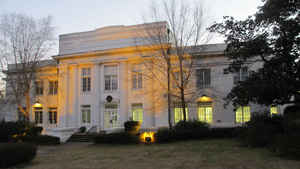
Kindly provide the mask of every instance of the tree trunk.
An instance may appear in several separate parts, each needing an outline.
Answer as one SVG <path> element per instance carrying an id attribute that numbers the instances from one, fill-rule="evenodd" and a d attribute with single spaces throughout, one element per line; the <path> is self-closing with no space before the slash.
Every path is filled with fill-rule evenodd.
<path id="1" fill-rule="evenodd" d="M 29 90 L 28 93 L 27 91 L 25 95 L 26 101 L 26 110 L 25 115 L 26 119 L 29 119 L 29 113 L 31 108 L 30 95 Z"/>
<path id="2" fill-rule="evenodd" d="M 167 86 L 168 84 L 167 88 L 167 92 L 168 106 L 168 116 L 169 128 L 172 128 L 171 112 L 171 103 L 170 88 L 170 62 L 168 59 L 167 68 L 167 84 L 168 82 Z"/>

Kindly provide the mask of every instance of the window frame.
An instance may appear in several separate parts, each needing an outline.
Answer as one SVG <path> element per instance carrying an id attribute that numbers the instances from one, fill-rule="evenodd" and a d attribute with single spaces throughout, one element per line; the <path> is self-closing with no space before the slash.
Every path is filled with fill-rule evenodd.
<path id="1" fill-rule="evenodd" d="M 91 105 L 81 105 L 81 112 L 80 110 L 81 114 L 81 123 L 85 125 L 87 125 L 91 124 L 91 118 L 92 114 Z"/>
<path id="2" fill-rule="evenodd" d="M 34 118 L 35 124 L 40 125 L 44 124 L 43 123 L 43 108 L 41 107 L 37 107 L 39 108 L 34 108 Z"/>
<path id="3" fill-rule="evenodd" d="M 144 113 L 143 104 L 141 103 L 132 103 L 131 105 L 132 119 L 133 121 L 137 121 L 141 123 L 142 125 L 144 118 Z"/>
<path id="4" fill-rule="evenodd" d="M 114 64 L 110 65 L 104 65 L 104 91 L 111 91 L 109 92 L 114 91 L 118 91 L 119 87 L 119 66 L 117 64 Z M 108 72 L 105 70 L 110 68 L 108 67 L 115 67 L 116 71 L 115 73 L 111 72 Z"/>
<path id="5" fill-rule="evenodd" d="M 250 74 L 248 66 L 242 66 L 238 71 L 233 74 L 233 84 L 235 84 L 235 85 L 242 81 L 244 81 L 248 79 Z M 242 71 L 244 70 L 246 69 L 246 71 Z"/>
<path id="6" fill-rule="evenodd" d="M 44 84 L 42 80 L 38 80 L 40 81 L 35 81 L 35 94 L 41 96 L 44 94 Z"/>
<path id="7" fill-rule="evenodd" d="M 143 76 L 141 72 L 132 72 L 132 89 L 136 90 L 138 89 L 142 89 L 143 87 Z"/>
<path id="8" fill-rule="evenodd" d="M 251 120 L 251 107 L 247 105 L 248 106 L 242 106 L 238 107 L 235 111 L 235 123 L 239 124 L 243 124 Z M 245 116 L 245 113 L 248 113 L 248 115 L 246 114 Z M 240 114 L 242 115 L 237 115 Z"/>
<path id="9" fill-rule="evenodd" d="M 198 113 L 197 111 L 198 115 L 198 121 L 205 122 L 209 124 L 213 123 L 213 106 L 211 102 L 206 103 L 200 102 L 198 102 L 198 107 L 197 105 Z M 200 113 L 202 113 L 201 111 L 201 107 L 202 108 L 204 109 L 203 113 L 204 112 L 204 116 Z M 207 110 L 208 108 L 211 109 L 209 113 L 208 112 Z M 203 116 L 204 117 L 202 120 L 201 116 Z"/>
<path id="10" fill-rule="evenodd" d="M 211 68 L 199 68 L 197 69 L 196 70 L 196 88 L 201 89 L 210 88 L 211 86 Z M 202 80 L 202 84 L 201 82 Z"/>
<path id="11" fill-rule="evenodd" d="M 57 124 L 57 108 L 49 108 L 48 113 L 48 120 L 49 124 Z"/>
<path id="12" fill-rule="evenodd" d="M 85 67 L 81 68 L 81 92 L 86 93 L 92 92 L 91 91 L 92 86 L 91 82 L 92 84 L 91 79 L 92 81 L 91 76 L 91 68 L 89 67 Z"/>
<path id="13" fill-rule="evenodd" d="M 174 122 L 175 124 L 179 122 L 179 121 L 183 121 L 184 119 L 183 109 L 181 105 L 181 103 L 175 103 L 174 106 Z M 185 106 L 186 114 L 186 120 L 190 119 L 189 118 L 189 109 L 187 104 L 185 105 L 186 107 Z"/>
<path id="14" fill-rule="evenodd" d="M 56 80 L 53 80 L 49 81 L 49 87 L 48 85 L 49 90 L 48 95 L 57 95 L 58 89 L 58 81 Z"/>

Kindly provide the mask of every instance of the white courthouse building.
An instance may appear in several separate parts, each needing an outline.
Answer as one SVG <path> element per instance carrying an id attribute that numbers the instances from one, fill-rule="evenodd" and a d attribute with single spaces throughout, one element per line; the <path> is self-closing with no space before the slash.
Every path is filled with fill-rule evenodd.
<path id="1" fill-rule="evenodd" d="M 151 52 L 147 46 L 148 44 L 142 41 L 143 36 L 137 32 L 152 28 L 154 24 L 161 25 L 165 22 L 127 26 L 110 26 L 85 32 L 65 34 L 59 36 L 59 53 L 51 60 L 43 61 L 43 66 L 38 70 L 33 92 L 33 103 L 38 102 L 42 105 L 32 108 L 30 115 L 30 120 L 45 128 L 45 133 L 58 136 L 64 141 L 80 127 L 86 126 L 88 130 L 101 131 L 110 131 L 121 128 L 125 122 L 131 119 L 138 120 L 142 123 L 142 128 L 155 128 L 168 126 L 168 112 L 166 92 L 156 80 L 147 78 L 143 73 L 144 68 L 140 62 L 146 57 L 137 48 L 141 49 L 144 53 Z M 198 47 L 200 51 L 195 51 L 192 55 L 197 55 L 191 80 L 192 96 L 187 96 L 189 101 L 187 109 L 188 119 L 205 121 L 214 127 L 232 127 L 249 120 L 252 113 L 264 109 L 270 110 L 270 107 L 264 107 L 257 105 L 249 105 L 235 109 L 229 104 L 225 109 L 223 100 L 237 81 L 247 78 L 249 71 L 257 69 L 262 64 L 254 63 L 248 65 L 236 73 L 229 73 L 227 69 L 229 62 L 224 56 L 225 44 L 211 44 Z M 182 118 L 181 113 L 182 108 L 174 106 L 172 110 L 171 119 L 174 124 Z M 6 120 L 17 120 L 20 116 L 15 105 L 6 116 Z M 279 107 L 272 107 L 272 112 L 278 113 L 282 111 Z"/>

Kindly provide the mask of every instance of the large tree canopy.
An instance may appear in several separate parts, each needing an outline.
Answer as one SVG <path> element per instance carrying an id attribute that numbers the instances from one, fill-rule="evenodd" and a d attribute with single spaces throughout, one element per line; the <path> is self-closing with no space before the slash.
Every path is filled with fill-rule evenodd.
<path id="1" fill-rule="evenodd" d="M 240 67 L 257 61 L 263 63 L 263 67 L 251 73 L 248 79 L 239 83 L 235 86 L 227 96 L 227 102 L 231 102 L 235 105 L 245 105 L 251 102 L 265 105 L 278 104 L 284 104 L 294 102 L 292 98 L 300 91 L 300 60 L 299 62 L 300 48 L 300 5 L 299 1 L 277 0 L 263 0 L 264 3 L 253 16 L 249 16 L 247 19 L 240 21 L 236 20 L 232 17 L 224 17 L 223 23 L 216 23 L 209 28 L 211 32 L 219 33 L 225 36 L 225 42 L 228 45 L 225 51 L 225 55 L 231 62 L 229 67 L 232 72 L 237 71 Z"/>

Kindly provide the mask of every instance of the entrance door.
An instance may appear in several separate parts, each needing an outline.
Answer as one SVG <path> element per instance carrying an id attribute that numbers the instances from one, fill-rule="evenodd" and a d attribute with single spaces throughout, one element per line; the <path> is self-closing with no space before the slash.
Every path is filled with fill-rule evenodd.
<path id="1" fill-rule="evenodd" d="M 119 119 L 118 106 L 119 105 L 115 104 L 109 103 L 111 104 L 107 104 L 105 105 L 104 118 L 104 128 L 107 129 L 120 127 L 119 123 Z"/>

